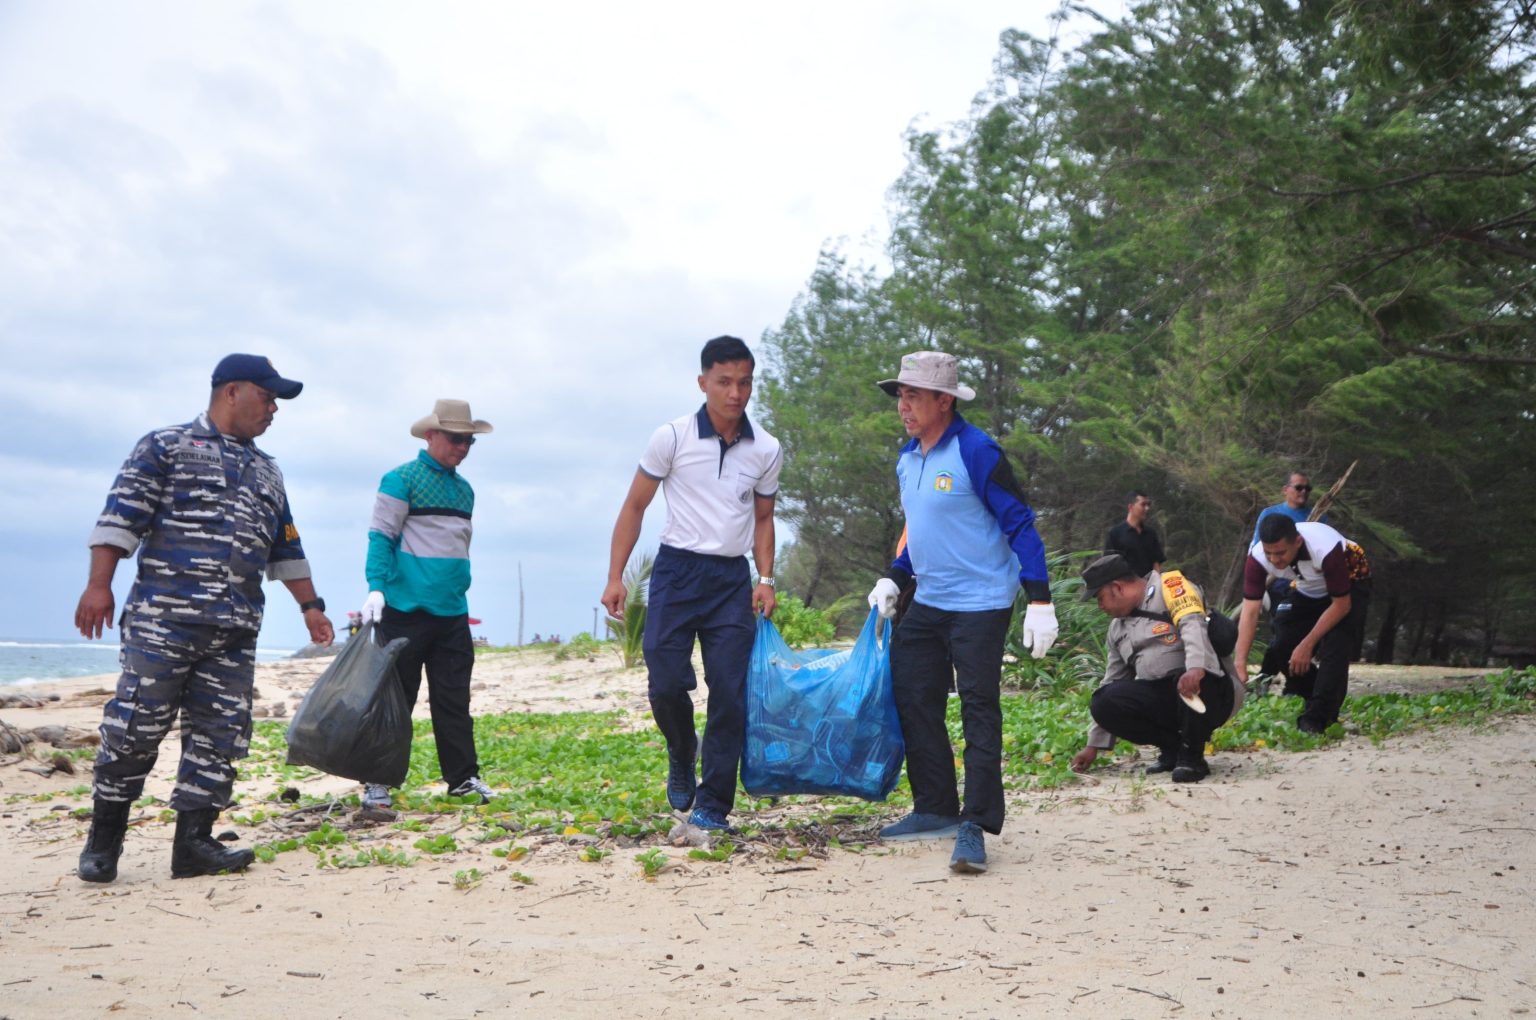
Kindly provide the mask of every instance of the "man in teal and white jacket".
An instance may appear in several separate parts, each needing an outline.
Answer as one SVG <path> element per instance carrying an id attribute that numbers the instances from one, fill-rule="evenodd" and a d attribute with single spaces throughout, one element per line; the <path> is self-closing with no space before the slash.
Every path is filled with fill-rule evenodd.
<path id="1" fill-rule="evenodd" d="M 425 667 L 440 770 L 451 795 L 489 799 L 491 791 L 480 777 L 469 706 L 474 656 L 466 595 L 471 583 L 469 554 L 474 500 L 473 488 L 457 471 L 479 434 L 492 432 L 489 422 L 474 419 L 465 400 L 440 399 L 431 414 L 413 424 L 411 434 L 428 442 L 417 458 L 388 472 L 381 481 L 370 526 L 366 573 L 370 590 L 361 614 L 364 623 L 376 622 L 381 642 L 407 637 L 409 641 L 395 663 L 408 703 L 414 707 Z M 379 783 L 365 786 L 363 807 L 376 810 L 389 810 L 391 791 Z"/>

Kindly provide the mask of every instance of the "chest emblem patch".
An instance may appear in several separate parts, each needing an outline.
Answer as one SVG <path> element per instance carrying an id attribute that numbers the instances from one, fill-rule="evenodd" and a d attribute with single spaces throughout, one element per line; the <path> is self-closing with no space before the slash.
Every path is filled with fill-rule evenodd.
<path id="1" fill-rule="evenodd" d="M 934 484 L 935 491 L 942 493 L 947 493 L 953 490 L 953 477 L 951 473 L 946 471 L 942 471 L 935 477 Z"/>

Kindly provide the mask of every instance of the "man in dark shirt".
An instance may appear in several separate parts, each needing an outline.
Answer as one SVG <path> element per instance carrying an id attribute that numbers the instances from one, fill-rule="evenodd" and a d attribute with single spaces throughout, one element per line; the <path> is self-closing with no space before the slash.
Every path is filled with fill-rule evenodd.
<path id="1" fill-rule="evenodd" d="M 1163 546 L 1157 533 L 1145 522 L 1152 508 L 1152 500 L 1144 493 L 1136 489 L 1128 495 L 1126 519 L 1109 530 L 1103 551 L 1106 555 L 1119 553 L 1139 576 L 1144 576 L 1156 569 L 1160 570 L 1165 557 Z"/>

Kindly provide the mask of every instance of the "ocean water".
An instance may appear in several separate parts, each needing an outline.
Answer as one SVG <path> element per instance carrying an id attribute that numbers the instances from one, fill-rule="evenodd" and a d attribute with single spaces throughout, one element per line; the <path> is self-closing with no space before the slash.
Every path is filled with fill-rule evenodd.
<path id="1" fill-rule="evenodd" d="M 0 686 L 26 685 L 45 681 L 101 674 L 116 674 L 119 669 L 118 657 L 119 647 L 115 641 L 94 641 L 59 639 L 14 639 L 0 638 Z M 293 650 L 258 648 L 257 661 L 271 661 L 288 657 Z"/>

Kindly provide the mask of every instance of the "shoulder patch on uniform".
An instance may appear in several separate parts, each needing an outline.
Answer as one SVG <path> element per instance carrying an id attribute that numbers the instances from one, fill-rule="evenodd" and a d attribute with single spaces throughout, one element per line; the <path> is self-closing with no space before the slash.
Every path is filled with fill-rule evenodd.
<path id="1" fill-rule="evenodd" d="M 1178 625 L 1182 618 L 1192 613 L 1198 613 L 1203 617 L 1205 613 L 1205 608 L 1198 592 L 1192 584 L 1186 580 L 1180 571 L 1170 570 L 1162 573 L 1161 577 L 1162 593 L 1171 619 L 1174 625 Z"/>

